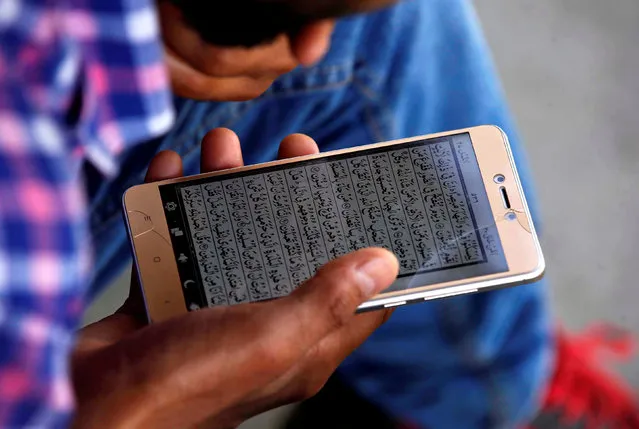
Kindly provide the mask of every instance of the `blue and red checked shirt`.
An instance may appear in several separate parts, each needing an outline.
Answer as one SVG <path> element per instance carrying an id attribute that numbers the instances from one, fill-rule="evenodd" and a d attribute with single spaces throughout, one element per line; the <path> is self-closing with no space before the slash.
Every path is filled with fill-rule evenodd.
<path id="1" fill-rule="evenodd" d="M 129 145 L 162 134 L 172 125 L 173 115 L 154 0 L 1 0 L 0 5 L 0 427 L 64 427 L 68 424 L 74 401 L 69 377 L 68 358 L 90 280 L 91 250 L 81 172 L 82 163 L 89 160 L 106 175 L 115 173 L 117 155 Z"/>

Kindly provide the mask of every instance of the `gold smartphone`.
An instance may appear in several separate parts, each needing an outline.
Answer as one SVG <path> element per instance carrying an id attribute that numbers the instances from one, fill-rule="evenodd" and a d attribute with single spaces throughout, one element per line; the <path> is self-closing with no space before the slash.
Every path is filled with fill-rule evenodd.
<path id="1" fill-rule="evenodd" d="M 149 318 L 152 323 L 202 308 L 263 301 L 287 295 L 330 260 L 365 247 L 383 247 L 393 251 L 400 261 L 400 275 L 390 288 L 362 305 L 360 311 L 391 307 L 525 283 L 541 278 L 545 270 L 544 260 L 505 133 L 496 126 L 483 126 L 462 130 L 376 144 L 136 186 L 128 190 L 123 197 L 124 212 Z"/>

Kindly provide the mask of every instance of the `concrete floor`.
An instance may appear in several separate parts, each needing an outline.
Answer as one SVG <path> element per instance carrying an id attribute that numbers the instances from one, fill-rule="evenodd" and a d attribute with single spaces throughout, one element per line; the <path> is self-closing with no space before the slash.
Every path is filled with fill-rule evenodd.
<path id="1" fill-rule="evenodd" d="M 543 240 L 558 318 L 570 327 L 579 328 L 594 320 L 605 319 L 639 332 L 639 285 L 637 279 L 637 257 L 639 234 L 637 215 L 639 208 L 639 144 L 636 129 L 639 107 L 639 3 L 635 0 L 615 0 L 607 2 L 595 0 L 476 0 L 477 6 L 498 65 L 513 109 L 528 148 L 537 184 L 544 221 Z M 639 359 L 624 369 L 626 376 L 639 388 Z"/>
<path id="2" fill-rule="evenodd" d="M 558 319 L 572 328 L 580 328 L 595 320 L 610 320 L 639 333 L 639 287 L 636 274 L 639 245 L 639 223 L 636 219 L 639 208 L 639 146 L 635 128 L 639 121 L 639 2 L 632 0 L 476 0 L 477 6 L 523 136 L 528 146 L 544 217 L 544 247 L 548 261 L 548 274 L 552 284 L 552 296 Z M 87 313 L 88 320 L 113 311 L 122 298 L 127 276 Z M 280 416 L 271 414 L 246 425 L 242 429 L 270 429 Z M 626 377 L 639 389 L 639 359 L 622 369 Z"/>

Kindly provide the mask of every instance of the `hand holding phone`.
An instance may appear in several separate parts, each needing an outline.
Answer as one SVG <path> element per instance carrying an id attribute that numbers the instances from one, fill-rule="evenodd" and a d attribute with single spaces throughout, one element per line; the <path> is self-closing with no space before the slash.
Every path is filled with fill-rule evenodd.
<path id="1" fill-rule="evenodd" d="M 355 316 L 356 307 L 393 283 L 398 271 L 397 259 L 383 249 L 365 249 L 333 261 L 291 295 L 274 301 L 194 312 L 145 327 L 138 322 L 145 309 L 130 300 L 120 312 L 83 330 L 73 358 L 73 374 L 78 410 L 74 424 L 76 428 L 126 427 L 155 428 L 191 427 L 222 428 L 235 427 L 244 420 L 265 410 L 306 398 L 317 392 L 341 361 L 391 315 L 389 310 Z M 241 166 L 242 160 L 238 139 L 231 131 L 217 129 L 205 136 L 202 148 L 202 168 L 204 172 Z M 163 152 L 154 159 L 147 178 L 151 181 L 178 177 L 182 172 L 180 156 L 172 152 Z M 308 137 L 296 135 L 284 140 L 280 150 L 281 157 L 307 155 L 318 151 L 314 142 Z"/>

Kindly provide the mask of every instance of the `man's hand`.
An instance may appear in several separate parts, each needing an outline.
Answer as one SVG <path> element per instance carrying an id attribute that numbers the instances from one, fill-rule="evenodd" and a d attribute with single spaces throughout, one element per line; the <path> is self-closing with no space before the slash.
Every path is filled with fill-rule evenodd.
<path id="1" fill-rule="evenodd" d="M 203 310 L 151 326 L 144 326 L 139 289 L 132 283 L 131 296 L 118 313 L 83 330 L 72 361 L 72 367 L 78 405 L 75 428 L 188 428 L 192 427 L 231 428 L 260 412 L 313 396 L 341 362 L 391 315 L 390 310 L 356 315 L 355 311 L 360 304 L 390 286 L 398 274 L 398 260 L 390 253 L 381 249 L 366 249 L 331 262 L 290 296 L 269 302 Z M 241 166 L 243 162 L 239 141 L 235 134 L 225 129 L 215 129 L 206 136 L 202 144 L 202 168 L 204 172 Z M 162 152 L 154 158 L 147 174 L 148 182 L 182 175 L 181 159 L 175 152 Z M 279 152 L 281 159 L 319 152 L 316 143 L 307 136 L 291 135 L 282 142 Z"/>

